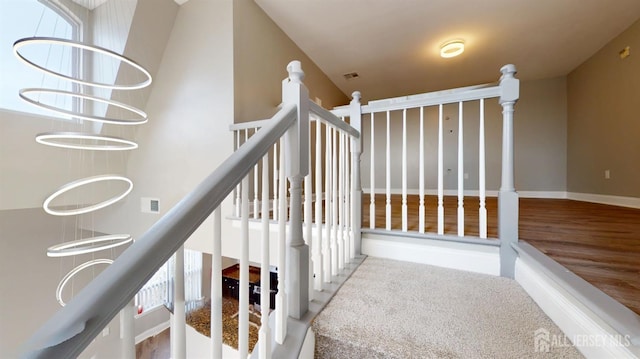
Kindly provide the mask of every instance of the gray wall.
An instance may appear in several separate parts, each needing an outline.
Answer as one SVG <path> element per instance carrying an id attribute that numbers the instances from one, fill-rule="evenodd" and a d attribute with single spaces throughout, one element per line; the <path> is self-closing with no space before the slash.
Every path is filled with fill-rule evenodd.
<path id="1" fill-rule="evenodd" d="M 566 80 L 564 76 L 550 79 L 521 82 L 521 95 L 516 107 L 514 124 L 516 175 L 516 189 L 520 191 L 566 191 Z M 488 190 L 496 190 L 500 187 L 502 132 L 502 110 L 496 99 L 485 101 L 486 175 Z M 478 101 L 464 103 L 464 171 L 469 177 L 465 182 L 465 190 L 478 190 L 479 105 Z M 457 189 L 458 104 L 444 105 L 444 179 L 445 189 Z M 437 190 L 438 107 L 425 108 L 425 189 Z M 408 189 L 417 192 L 419 185 L 419 109 L 407 110 Z M 399 191 L 402 187 L 402 111 L 392 111 L 391 116 L 391 190 Z M 385 185 L 386 145 L 386 113 L 376 113 L 375 118 L 375 185 L 379 192 L 384 192 Z M 370 188 L 370 134 L 371 124 L 369 114 L 363 121 L 362 183 L 364 188 Z"/>
<path id="2" fill-rule="evenodd" d="M 568 192 L 640 197 L 640 188 L 638 180 L 640 176 L 640 123 L 639 119 L 640 105 L 638 98 L 640 90 L 640 19 L 568 75 Z M 618 52 L 627 46 L 631 46 L 631 56 L 623 60 L 618 56 Z M 611 178 L 606 180 L 603 172 L 610 169 Z"/>
<path id="3" fill-rule="evenodd" d="M 235 122 L 243 122 L 267 118 L 274 114 L 277 106 L 281 103 L 281 83 L 288 75 L 286 68 L 287 64 L 293 60 L 301 61 L 305 76 L 304 82 L 310 92 L 310 99 L 320 98 L 325 108 L 346 104 L 349 100 L 329 79 L 262 10 L 253 0 L 238 0 L 233 2 L 234 82 Z"/>

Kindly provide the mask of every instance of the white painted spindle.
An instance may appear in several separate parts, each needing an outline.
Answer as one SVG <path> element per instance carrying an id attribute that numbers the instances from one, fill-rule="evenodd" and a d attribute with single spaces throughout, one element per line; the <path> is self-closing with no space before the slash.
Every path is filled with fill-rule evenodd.
<path id="1" fill-rule="evenodd" d="M 408 221 L 407 198 L 407 117 L 407 109 L 403 109 L 403 115 L 402 146 L 402 231 L 406 232 L 408 229 Z"/>
<path id="2" fill-rule="evenodd" d="M 463 102 L 459 102 L 459 109 L 458 140 L 458 206 L 457 210 L 458 220 L 458 230 L 457 232 L 460 237 L 464 236 L 464 207 L 463 203 L 464 199 L 464 154 L 463 131 Z"/>
<path id="3" fill-rule="evenodd" d="M 269 156 L 268 154 L 263 157 L 262 166 L 262 195 L 261 222 L 262 226 L 261 257 L 260 305 L 261 309 L 261 326 L 259 332 L 259 359 L 269 359 L 271 356 L 271 335 L 268 323 L 270 308 L 270 257 L 269 234 L 269 176 L 268 172 L 269 164 Z"/>
<path id="4" fill-rule="evenodd" d="M 353 257 L 353 242 L 351 218 L 351 168 L 350 164 L 351 160 L 350 136 L 345 133 L 345 177 L 345 210 L 344 214 L 345 218 L 345 263 L 349 263 L 351 258 Z"/>
<path id="5" fill-rule="evenodd" d="M 254 192 L 253 211 L 253 218 L 258 220 L 259 216 L 259 207 L 260 209 L 259 202 L 259 166 L 257 163 L 254 167 L 253 172 L 253 188 Z M 256 132 L 257 134 L 258 129 L 256 127 L 254 130 L 254 136 Z"/>
<path id="6" fill-rule="evenodd" d="M 419 140 L 419 223 L 418 228 L 420 234 L 425 232 L 425 193 L 424 186 L 425 186 L 424 165 L 424 107 L 420 107 Z"/>
<path id="7" fill-rule="evenodd" d="M 213 213 L 213 234 L 211 282 L 211 314 L 210 327 L 212 354 L 212 358 L 222 358 L 222 269 L 222 258 L 221 254 L 222 248 L 221 244 L 222 240 L 221 229 L 221 210 L 219 206 Z"/>
<path id="8" fill-rule="evenodd" d="M 443 121 L 443 105 L 441 104 L 439 105 L 438 140 L 438 188 L 437 192 L 438 200 L 438 234 L 443 235 L 444 233 L 444 177 L 444 166 L 443 162 L 444 156 L 444 139 L 443 132 L 444 134 Z"/>
<path id="9" fill-rule="evenodd" d="M 275 339 L 278 344 L 283 344 L 286 336 L 287 326 L 287 308 L 286 291 L 288 290 L 286 286 L 286 226 L 287 222 L 286 193 L 285 171 L 283 167 L 285 154 L 284 147 L 284 139 L 280 139 L 280 158 L 279 162 L 281 166 L 279 173 L 279 181 L 278 216 L 278 290 L 276 297 L 276 324 Z"/>
<path id="10" fill-rule="evenodd" d="M 135 320 L 134 318 L 136 310 L 134 299 L 131 299 L 129 303 L 120 311 L 120 328 L 121 350 L 121 359 L 136 359 L 135 340 Z"/>
<path id="11" fill-rule="evenodd" d="M 344 154 L 345 150 L 344 145 L 344 135 L 342 132 L 338 132 L 339 145 L 338 164 L 338 269 L 341 270 L 344 268 L 344 252 L 345 248 L 344 243 L 344 195 Z"/>
<path id="12" fill-rule="evenodd" d="M 325 155 L 325 203 L 324 207 L 325 215 L 325 237 L 322 244 L 324 280 L 327 284 L 331 281 L 332 273 L 332 256 L 331 252 L 332 242 L 332 215 L 331 211 L 332 207 L 331 203 L 332 197 L 332 172 L 332 130 L 330 126 L 326 124 L 325 139 L 325 144 L 326 148 Z"/>
<path id="13" fill-rule="evenodd" d="M 338 133 L 337 129 L 332 129 L 332 207 L 332 219 L 331 223 L 332 227 L 331 248 L 332 275 L 337 275 L 339 267 L 338 258 Z"/>
<path id="14" fill-rule="evenodd" d="M 385 225 L 386 230 L 391 230 L 391 167 L 391 155 L 390 132 L 390 111 L 387 111 L 386 124 L 386 227 Z"/>
<path id="15" fill-rule="evenodd" d="M 279 179 L 279 170 L 278 163 L 279 165 L 278 147 L 278 143 L 274 143 L 273 152 L 273 211 L 272 209 L 273 215 L 273 220 L 278 222 L 278 191 L 279 187 L 278 183 Z"/>
<path id="16" fill-rule="evenodd" d="M 171 350 L 172 358 L 181 359 L 186 359 L 186 324 L 185 301 L 184 261 L 184 247 L 183 245 L 175 252 L 174 283 L 174 309 L 171 326 L 170 334 L 172 338 L 171 343 Z"/>
<path id="17" fill-rule="evenodd" d="M 308 167 L 309 165 L 308 173 L 304 178 L 304 240 L 309 248 L 311 254 L 314 244 L 312 236 L 313 215 L 312 213 L 313 203 L 312 205 L 313 198 L 312 169 L 311 152 L 309 149 L 308 154 Z M 310 254 L 308 272 L 309 276 L 308 281 L 309 284 L 308 289 L 309 300 L 313 300 L 314 292 L 314 260 L 316 259 Z"/>
<path id="18" fill-rule="evenodd" d="M 235 205 L 235 214 L 239 219 L 241 212 L 241 197 L 240 199 L 241 193 L 241 186 L 242 185 L 238 184 L 235 191 L 236 196 Z M 240 141 L 241 137 L 240 136 L 240 131 L 242 130 L 237 130 L 236 133 L 236 146 L 235 150 L 236 150 L 241 146 Z"/>
<path id="19" fill-rule="evenodd" d="M 316 237 L 313 243 L 312 252 L 313 256 L 314 270 L 315 275 L 313 288 L 318 291 L 322 291 L 322 286 L 324 275 L 323 267 L 324 259 L 322 253 L 322 246 L 324 245 L 322 235 L 323 231 L 322 220 L 323 201 L 322 184 L 322 180 L 323 176 L 322 171 L 322 124 L 320 120 L 316 120 L 315 144 L 316 148 L 315 157 L 315 213 Z"/>
<path id="20" fill-rule="evenodd" d="M 479 234 L 480 238 L 487 238 L 487 220 L 486 199 L 486 195 L 485 154 L 485 130 L 484 107 L 484 99 L 480 99 L 479 140 Z"/>
<path id="21" fill-rule="evenodd" d="M 371 229 L 375 229 L 376 225 L 375 204 L 375 192 L 376 194 L 375 185 L 375 126 L 374 122 L 375 118 L 375 115 L 372 111 L 371 115 L 371 119 L 370 140 L 371 140 L 370 147 L 370 206 L 369 210 L 370 218 L 370 223 L 369 225 Z"/>
<path id="22" fill-rule="evenodd" d="M 249 213 L 249 178 L 248 175 L 243 178 L 241 188 L 242 193 L 241 198 L 242 203 L 241 208 L 241 242 L 239 272 L 239 294 L 238 317 L 238 349 L 240 358 L 246 358 L 248 354 L 248 337 L 249 333 L 248 329 L 249 323 L 248 311 L 249 301 Z"/>

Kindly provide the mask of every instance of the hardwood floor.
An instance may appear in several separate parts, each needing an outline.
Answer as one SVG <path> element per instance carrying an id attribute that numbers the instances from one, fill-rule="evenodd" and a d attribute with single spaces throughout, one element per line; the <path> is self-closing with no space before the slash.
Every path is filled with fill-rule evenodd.
<path id="1" fill-rule="evenodd" d="M 520 203 L 520 239 L 529 243 L 576 274 L 632 310 L 640 315 L 640 209 L 634 209 L 561 199 L 535 199 L 521 198 Z M 465 233 L 474 236 L 478 235 L 478 198 L 465 197 Z M 457 197 L 445 197 L 445 234 L 457 234 Z M 433 196 L 426 196 L 426 232 L 436 232 L 437 228 L 436 218 L 437 198 Z M 497 238 L 497 198 L 487 198 L 488 220 L 488 237 Z M 418 196 L 408 196 L 408 227 L 410 231 L 418 231 Z M 401 195 L 393 195 L 391 200 L 392 208 L 392 229 L 401 229 L 402 224 Z M 376 195 L 376 228 L 385 228 L 385 195 Z M 363 199 L 363 228 L 369 228 L 369 194 L 364 194 Z"/>

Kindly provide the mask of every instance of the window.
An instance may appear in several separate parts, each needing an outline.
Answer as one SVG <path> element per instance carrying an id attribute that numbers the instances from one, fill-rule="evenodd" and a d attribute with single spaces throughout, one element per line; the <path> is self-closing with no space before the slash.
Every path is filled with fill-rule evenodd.
<path id="1" fill-rule="evenodd" d="M 138 314 L 142 313 L 163 305 L 173 309 L 173 294 L 175 266 L 175 257 L 172 256 L 141 289 L 135 297 L 135 304 L 138 309 Z M 185 257 L 184 261 L 185 273 L 185 300 L 187 311 L 197 308 L 201 303 L 202 299 L 202 253 L 190 250 L 185 250 Z"/>
<path id="2" fill-rule="evenodd" d="M 21 100 L 18 95 L 19 90 L 25 88 L 47 88 L 68 91 L 76 91 L 75 85 L 68 81 L 60 80 L 29 67 L 18 60 L 13 53 L 13 43 L 18 39 L 35 36 L 45 36 L 80 41 L 82 36 L 82 27 L 80 21 L 64 8 L 52 0 L 13 0 L 4 3 L 0 16 L 0 79 L 0 108 L 23 112 L 52 116 L 52 114 L 29 104 Z M 77 74 L 80 70 L 79 52 L 69 47 L 42 45 L 24 46 L 21 51 L 27 58 L 39 64 L 45 64 L 48 69 L 67 74 Z M 67 110 L 77 110 L 78 103 L 65 95 L 58 98 L 42 99 L 48 103 Z"/>

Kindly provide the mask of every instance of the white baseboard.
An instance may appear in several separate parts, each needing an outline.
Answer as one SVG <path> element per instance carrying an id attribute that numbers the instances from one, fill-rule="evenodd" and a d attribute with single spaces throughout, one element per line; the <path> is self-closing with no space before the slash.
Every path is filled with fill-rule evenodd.
<path id="1" fill-rule="evenodd" d="M 554 199 L 567 199 L 567 191 L 517 191 L 520 198 L 531 198 Z"/>
<path id="2" fill-rule="evenodd" d="M 170 327 L 170 320 L 168 320 L 144 331 L 135 337 L 135 343 L 137 344 L 141 342 L 150 337 L 155 336 L 162 332 Z"/>
<path id="3" fill-rule="evenodd" d="M 637 358 L 640 354 L 640 348 L 634 346 L 624 337 L 619 334 L 599 317 L 587 308 L 561 286 L 536 267 L 538 264 L 519 257 L 516 262 L 515 279 L 538 305 L 554 322 L 564 332 L 566 339 L 570 340 L 579 351 L 587 358 Z M 534 337 L 534 333 L 532 333 L 532 344 Z M 556 341 L 562 343 L 563 339 Z"/>
<path id="4" fill-rule="evenodd" d="M 611 205 L 633 208 L 640 209 L 640 198 L 636 197 L 629 197 L 609 195 L 593 194 L 584 193 L 568 192 L 566 197 L 569 199 L 581 201 Z"/>
<path id="5" fill-rule="evenodd" d="M 362 253 L 370 256 L 425 264 L 498 276 L 500 275 L 500 268 L 499 247 L 484 245 L 424 239 L 411 238 L 387 235 L 364 233 L 362 237 Z"/>

